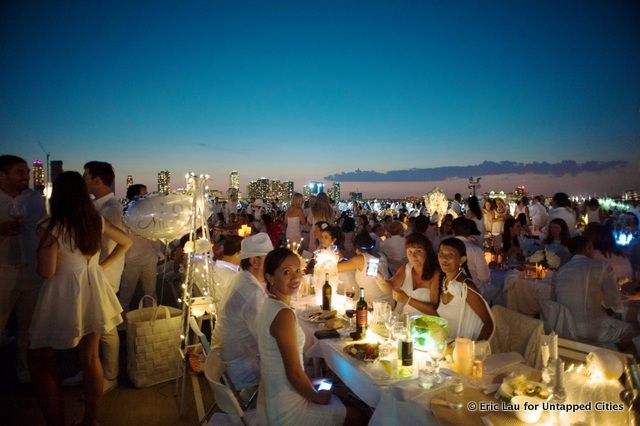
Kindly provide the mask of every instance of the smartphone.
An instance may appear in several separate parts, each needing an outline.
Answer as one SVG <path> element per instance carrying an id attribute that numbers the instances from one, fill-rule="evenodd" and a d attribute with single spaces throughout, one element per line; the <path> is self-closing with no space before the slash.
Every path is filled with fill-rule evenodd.
<path id="1" fill-rule="evenodd" d="M 327 390 L 331 390 L 333 384 L 331 381 L 327 380 L 323 380 L 315 386 L 316 391 Z"/>
<path id="2" fill-rule="evenodd" d="M 371 259 L 368 261 L 366 274 L 369 276 L 377 276 L 380 259 Z"/>

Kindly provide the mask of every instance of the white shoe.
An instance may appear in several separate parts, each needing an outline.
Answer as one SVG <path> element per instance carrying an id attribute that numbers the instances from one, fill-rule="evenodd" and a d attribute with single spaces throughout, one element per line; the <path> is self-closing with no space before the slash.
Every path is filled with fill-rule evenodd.
<path id="1" fill-rule="evenodd" d="M 116 388 L 118 386 L 118 382 L 117 379 L 112 380 L 104 378 L 103 394 L 105 394 Z"/>
<path id="2" fill-rule="evenodd" d="M 83 374 L 81 370 L 80 372 L 73 376 L 65 378 L 62 382 L 62 386 L 77 386 L 83 383 Z"/>

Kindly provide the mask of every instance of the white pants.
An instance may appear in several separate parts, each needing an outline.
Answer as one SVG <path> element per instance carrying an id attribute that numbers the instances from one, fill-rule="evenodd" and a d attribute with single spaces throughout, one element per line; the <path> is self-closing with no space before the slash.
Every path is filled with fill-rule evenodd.
<path id="1" fill-rule="evenodd" d="M 127 262 L 125 265 L 123 276 L 118 297 L 121 305 L 125 313 L 129 311 L 129 307 L 139 281 L 142 281 L 143 290 L 145 295 L 149 295 L 156 298 L 157 268 L 155 256 L 152 260 L 145 263 L 135 262 Z"/>
<path id="2" fill-rule="evenodd" d="M 18 329 L 17 344 L 17 361 L 16 368 L 18 375 L 23 377 L 28 372 L 27 361 L 27 353 L 29 342 L 29 328 L 41 285 L 41 280 L 36 276 L 35 271 L 31 271 L 25 267 L 0 266 L 0 332 L 4 330 L 11 314 L 15 309 Z"/>

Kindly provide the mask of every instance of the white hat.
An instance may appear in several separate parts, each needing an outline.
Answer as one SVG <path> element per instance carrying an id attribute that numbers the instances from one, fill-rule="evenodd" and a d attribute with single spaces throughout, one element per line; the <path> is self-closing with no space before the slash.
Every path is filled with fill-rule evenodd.
<path id="1" fill-rule="evenodd" d="M 260 256 L 264 256 L 274 249 L 271 241 L 269 237 L 266 233 L 262 232 L 255 235 L 246 238 L 242 240 L 241 245 L 240 260 L 252 257 Z"/>

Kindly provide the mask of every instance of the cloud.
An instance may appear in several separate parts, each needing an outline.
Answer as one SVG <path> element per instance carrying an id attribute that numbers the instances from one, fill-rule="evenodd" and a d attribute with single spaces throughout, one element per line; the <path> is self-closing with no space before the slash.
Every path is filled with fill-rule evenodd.
<path id="1" fill-rule="evenodd" d="M 574 176 L 579 173 L 590 172 L 598 172 L 626 166 L 628 163 L 624 161 L 590 161 L 582 163 L 578 163 L 572 160 L 564 160 L 557 163 L 542 162 L 522 163 L 507 161 L 498 162 L 486 161 L 478 165 L 458 166 L 449 166 L 430 168 L 417 168 L 384 172 L 356 170 L 351 172 L 342 172 L 324 177 L 326 180 L 344 182 L 402 182 L 435 181 L 453 178 L 466 178 L 472 176 L 484 176 L 514 174 L 535 174 L 557 176 L 570 175 Z"/>

